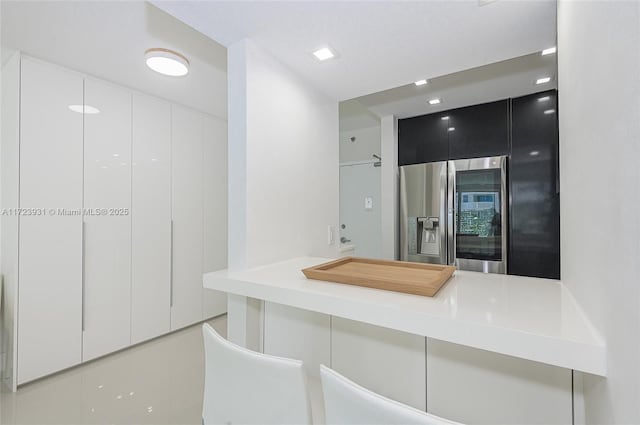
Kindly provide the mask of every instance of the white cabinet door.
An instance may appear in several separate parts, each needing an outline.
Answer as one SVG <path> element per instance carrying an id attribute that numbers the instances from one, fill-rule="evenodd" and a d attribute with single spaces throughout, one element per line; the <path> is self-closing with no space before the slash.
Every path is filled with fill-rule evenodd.
<path id="1" fill-rule="evenodd" d="M 131 321 L 132 343 L 137 343 L 160 335 L 170 331 L 170 285 L 171 261 L 171 104 L 158 99 L 142 95 L 133 94 L 133 151 L 132 196 L 132 262 Z"/>
<path id="2" fill-rule="evenodd" d="M 264 302 L 263 330 L 263 353 L 272 355 L 300 360 L 304 362 L 310 399 L 313 407 L 312 411 L 313 423 L 325 424 L 323 408 L 314 408 L 323 406 L 319 370 L 320 364 L 331 365 L 331 316 L 324 314 L 270 302 Z"/>
<path id="3" fill-rule="evenodd" d="M 332 316 L 332 333 L 331 350 L 332 368 L 362 386 L 377 393 L 425 411 L 426 395 L 425 337 Z"/>
<path id="4" fill-rule="evenodd" d="M 304 361 L 304 366 L 308 375 L 315 378 L 319 378 L 319 364 L 329 365 L 331 361 L 331 316 L 324 314 L 270 302 L 264 302 L 264 318 L 263 353 L 272 355 L 296 359 Z"/>
<path id="5" fill-rule="evenodd" d="M 173 253 L 171 328 L 177 329 L 202 320 L 203 222 L 203 172 L 202 167 L 203 141 L 203 117 L 201 113 L 177 106 L 172 106 L 172 185 Z"/>
<path id="6" fill-rule="evenodd" d="M 83 357 L 84 361 L 124 348 L 131 343 L 131 313 L 130 303 L 131 281 L 131 177 L 131 93 L 123 89 L 90 79 L 85 79 L 84 147 L 84 310 Z"/>
<path id="7" fill-rule="evenodd" d="M 83 77 L 68 71 L 32 59 L 22 58 L 21 103 L 20 190 L 20 208 L 45 208 L 46 215 L 24 216 L 20 218 L 18 329 L 18 384 L 23 383 L 80 363 L 82 338 L 82 236 L 83 126 L 83 114 L 69 110 L 69 105 L 83 105 Z"/>
<path id="8" fill-rule="evenodd" d="M 3 63 L 0 72 L 1 81 L 0 152 L 1 192 L 0 201 L 2 209 L 17 208 L 19 197 L 19 157 L 20 147 L 19 143 L 20 123 L 20 65 L 21 57 L 20 53 L 13 53 L 7 62 Z M 17 364 L 17 328 L 18 254 L 19 229 L 18 224 L 18 217 L 14 215 L 10 216 L 5 214 L 0 216 L 1 242 L 0 253 L 2 277 L 0 299 L 0 308 L 2 315 L 0 319 L 0 346 L 6 357 L 2 365 L 2 379 L 4 384 L 15 392 L 17 385 L 17 374 L 15 368 Z"/>
<path id="9" fill-rule="evenodd" d="M 203 191 L 203 223 L 204 227 L 203 272 L 209 272 L 227 268 L 227 150 L 227 122 L 205 114 L 203 126 Z M 226 293 L 203 288 L 203 319 L 226 313 L 227 309 L 227 300 Z"/>
<path id="10" fill-rule="evenodd" d="M 429 338 L 427 342 L 427 409 L 430 413 L 463 423 L 475 424 L 572 424 L 572 379 L 570 370 L 440 341 Z"/>

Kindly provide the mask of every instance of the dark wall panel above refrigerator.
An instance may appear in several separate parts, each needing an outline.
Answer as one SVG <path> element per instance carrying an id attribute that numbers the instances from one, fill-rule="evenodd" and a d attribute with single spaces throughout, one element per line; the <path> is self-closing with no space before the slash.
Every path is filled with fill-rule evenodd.
<path id="1" fill-rule="evenodd" d="M 442 114 L 432 114 L 399 120 L 398 127 L 398 162 L 399 166 L 440 161 L 446 161 L 448 158 L 448 146 L 446 122 L 440 118 Z"/>
<path id="2" fill-rule="evenodd" d="M 455 109 L 447 112 L 449 118 L 447 127 L 449 144 L 449 159 L 462 159 L 509 155 L 509 99 L 499 101 Z"/>
<path id="3" fill-rule="evenodd" d="M 510 246 L 508 258 L 509 262 L 508 268 L 509 274 L 560 279 L 560 229 L 558 151 L 557 92 L 554 90 L 512 99 L 512 152 L 509 172 L 511 204 L 510 211 Z"/>

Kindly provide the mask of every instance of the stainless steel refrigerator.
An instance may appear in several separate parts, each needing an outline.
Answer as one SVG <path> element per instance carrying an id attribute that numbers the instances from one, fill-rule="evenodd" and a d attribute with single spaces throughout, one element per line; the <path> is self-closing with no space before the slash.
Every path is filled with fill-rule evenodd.
<path id="1" fill-rule="evenodd" d="M 400 246 L 401 260 L 440 264 L 452 264 L 463 270 L 507 274 L 507 221 L 506 156 L 499 156 L 400 166 Z"/>

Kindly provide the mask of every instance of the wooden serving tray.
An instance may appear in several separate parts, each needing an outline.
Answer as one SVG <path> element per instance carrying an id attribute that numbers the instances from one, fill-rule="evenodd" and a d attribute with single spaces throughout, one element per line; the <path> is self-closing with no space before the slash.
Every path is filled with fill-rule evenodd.
<path id="1" fill-rule="evenodd" d="M 433 297 L 451 276 L 455 270 L 454 266 L 408 262 L 381 260 L 351 257 L 346 257 L 302 270 L 305 276 L 310 279 L 335 282 L 405 293 Z"/>

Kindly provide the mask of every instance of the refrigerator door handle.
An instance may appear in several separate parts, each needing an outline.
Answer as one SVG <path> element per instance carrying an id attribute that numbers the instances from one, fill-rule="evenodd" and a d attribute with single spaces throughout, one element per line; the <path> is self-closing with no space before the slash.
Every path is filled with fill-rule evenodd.
<path id="1" fill-rule="evenodd" d="M 447 162 L 444 162 L 440 173 L 440 217 L 439 228 L 441 244 L 440 245 L 440 264 L 448 264 L 448 224 L 449 222 L 447 214 L 448 207 L 447 200 L 447 191 L 448 169 Z"/>
<path id="2" fill-rule="evenodd" d="M 449 161 L 447 166 L 448 170 L 448 180 L 447 184 L 448 188 L 447 199 L 447 207 L 448 211 L 447 216 L 447 236 L 448 258 L 448 265 L 455 265 L 455 255 L 456 251 L 455 242 L 455 210 L 456 206 L 455 197 L 456 196 L 455 189 L 455 165 L 454 161 Z"/>

